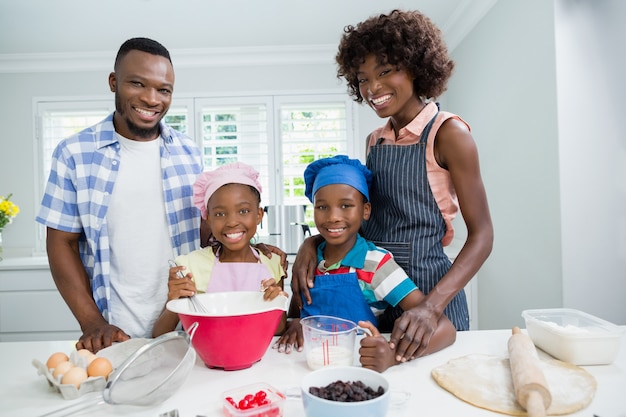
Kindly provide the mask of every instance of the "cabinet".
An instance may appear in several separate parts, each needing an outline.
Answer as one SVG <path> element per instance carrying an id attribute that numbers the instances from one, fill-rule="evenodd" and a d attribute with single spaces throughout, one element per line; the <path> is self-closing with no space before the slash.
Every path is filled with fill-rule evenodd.
<path id="1" fill-rule="evenodd" d="M 24 341 L 63 340 L 77 340 L 81 334 L 79 325 L 57 290 L 51 275 L 46 257 L 32 257 L 30 258 L 10 258 L 0 261 L 0 342 Z"/>

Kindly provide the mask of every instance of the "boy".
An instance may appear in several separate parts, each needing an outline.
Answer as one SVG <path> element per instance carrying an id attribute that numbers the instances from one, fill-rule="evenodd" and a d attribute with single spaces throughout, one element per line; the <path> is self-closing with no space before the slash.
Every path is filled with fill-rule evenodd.
<path id="1" fill-rule="evenodd" d="M 371 172 L 357 160 L 340 155 L 318 160 L 308 166 L 304 174 L 306 186 L 305 193 L 314 206 L 314 218 L 316 226 L 324 241 L 317 248 L 318 263 L 314 287 L 309 289 L 313 302 L 302 306 L 300 317 L 322 314 L 335 316 L 354 321 L 371 331 L 374 336 L 361 340 L 361 365 L 381 372 L 389 367 L 406 360 L 395 355 L 395 350 L 378 332 L 375 326 L 377 313 L 384 311 L 389 306 L 399 306 L 404 310 L 415 307 L 425 296 L 394 260 L 390 252 L 377 246 L 361 237 L 359 231 L 362 222 L 370 217 L 369 187 L 371 182 Z M 455 328 L 446 316 L 442 315 L 438 325 L 423 354 L 435 352 L 453 343 L 456 336 Z M 299 319 L 295 318 L 275 345 L 280 351 L 291 352 L 291 346 L 295 344 L 298 350 L 302 350 L 303 338 Z M 290 317 L 295 317 L 295 305 L 291 304 Z"/>

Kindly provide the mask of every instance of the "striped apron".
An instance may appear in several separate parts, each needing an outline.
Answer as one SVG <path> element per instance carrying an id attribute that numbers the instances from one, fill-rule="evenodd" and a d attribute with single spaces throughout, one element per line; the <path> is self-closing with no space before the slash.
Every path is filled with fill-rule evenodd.
<path id="1" fill-rule="evenodd" d="M 426 167 L 426 143 L 436 114 L 423 130 L 418 143 L 404 146 L 376 144 L 370 148 L 366 164 L 373 174 L 373 179 L 370 191 L 372 210 L 370 219 L 363 224 L 363 236 L 391 252 L 399 265 L 403 268 L 424 294 L 428 294 L 450 268 L 451 262 L 444 252 L 441 242 L 446 230 L 445 222 L 429 185 Z M 451 301 L 444 312 L 458 330 L 469 330 L 469 316 L 465 293 L 462 289 Z M 398 306 L 388 308 L 379 318 L 379 329 L 384 332 L 390 332 L 395 321 L 402 313 L 402 309 Z"/>

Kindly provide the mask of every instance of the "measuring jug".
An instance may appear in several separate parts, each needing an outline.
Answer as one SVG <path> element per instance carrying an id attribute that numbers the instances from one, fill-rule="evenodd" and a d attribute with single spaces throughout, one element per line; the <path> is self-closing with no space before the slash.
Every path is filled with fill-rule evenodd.
<path id="1" fill-rule="evenodd" d="M 352 366 L 354 361 L 355 342 L 357 330 L 357 324 L 351 321 L 332 316 L 316 315 L 304 318 L 300 321 L 303 330 L 304 342 L 304 348 L 308 366 L 313 370 L 329 366 Z"/>

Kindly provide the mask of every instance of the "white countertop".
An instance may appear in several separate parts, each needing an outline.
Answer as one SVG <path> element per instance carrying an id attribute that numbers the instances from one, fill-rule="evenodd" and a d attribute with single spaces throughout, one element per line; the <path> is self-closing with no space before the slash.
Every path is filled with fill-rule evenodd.
<path id="1" fill-rule="evenodd" d="M 91 416 L 135 416 L 156 417 L 161 413 L 177 408 L 181 417 L 210 416 L 221 416 L 221 392 L 256 382 L 265 382 L 282 390 L 297 388 L 303 375 L 309 372 L 303 352 L 289 355 L 281 354 L 270 348 L 262 360 L 246 370 L 228 371 L 209 369 L 198 359 L 195 366 L 186 382 L 173 396 L 160 405 L 149 408 L 106 404 L 95 406 L 87 413 Z M 411 392 L 410 400 L 400 409 L 392 408 L 387 417 L 413 416 L 426 417 L 496 417 L 500 414 L 475 407 L 458 399 L 437 385 L 430 375 L 431 370 L 451 359 L 473 353 L 482 353 L 508 357 L 507 342 L 511 334 L 509 330 L 459 332 L 455 344 L 439 352 L 408 363 L 390 368 L 383 374 L 390 380 L 390 390 L 407 390 Z M 60 394 L 50 389 L 46 378 L 38 375 L 31 363 L 34 358 L 44 363 L 50 355 L 57 351 L 70 352 L 74 347 L 74 341 L 58 341 L 54 342 L 0 342 L 0 408 L 2 416 L 37 416 L 69 405 L 81 400 L 64 400 Z M 624 397 L 626 382 L 626 343 L 622 341 L 618 358 L 610 365 L 584 367 L 597 379 L 598 387 L 592 403 L 585 409 L 570 415 L 577 417 L 626 417 L 626 401 Z M 296 417 L 305 416 L 301 400 L 291 398 L 286 401 L 284 412 L 285 417 Z"/>
<path id="2" fill-rule="evenodd" d="M 47 256 L 27 256 L 23 257 L 7 257 L 3 258 L 0 262 L 0 270 L 12 270 L 35 269 L 49 269 L 48 259 Z"/>

